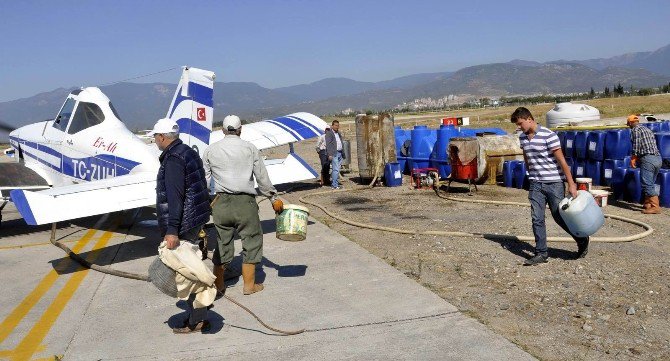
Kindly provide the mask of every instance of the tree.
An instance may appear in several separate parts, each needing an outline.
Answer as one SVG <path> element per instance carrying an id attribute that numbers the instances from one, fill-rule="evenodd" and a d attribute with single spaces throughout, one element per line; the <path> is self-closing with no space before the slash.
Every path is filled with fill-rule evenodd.
<path id="1" fill-rule="evenodd" d="M 590 98 L 594 98 L 595 96 L 595 92 L 593 88 L 594 87 L 591 87 L 589 95 Z"/>
<path id="2" fill-rule="evenodd" d="M 604 92 L 604 96 L 606 97 L 610 97 L 610 91 L 609 87 L 605 87 Z"/>

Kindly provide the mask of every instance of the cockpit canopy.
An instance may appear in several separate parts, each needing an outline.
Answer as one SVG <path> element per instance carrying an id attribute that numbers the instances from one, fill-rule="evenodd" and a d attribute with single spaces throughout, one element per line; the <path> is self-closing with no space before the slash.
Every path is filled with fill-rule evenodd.
<path id="1" fill-rule="evenodd" d="M 74 134 L 94 126 L 102 123 L 107 119 L 113 119 L 121 123 L 120 117 L 107 96 L 102 93 L 98 88 L 92 87 L 82 89 L 78 89 L 71 92 L 62 107 L 52 126 L 69 134 Z"/>

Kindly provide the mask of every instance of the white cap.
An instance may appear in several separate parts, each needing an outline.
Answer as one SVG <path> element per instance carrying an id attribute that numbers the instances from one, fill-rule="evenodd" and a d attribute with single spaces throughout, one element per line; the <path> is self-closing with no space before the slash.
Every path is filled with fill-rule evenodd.
<path id="1" fill-rule="evenodd" d="M 148 133 L 149 136 L 152 136 L 158 134 L 179 133 L 179 127 L 175 121 L 171 119 L 167 118 L 162 118 L 157 121 L 153 128 L 151 132 Z"/>
<path id="2" fill-rule="evenodd" d="M 239 129 L 241 126 L 241 121 L 239 117 L 235 115 L 229 115 L 224 118 L 223 123 L 222 125 L 224 130 L 229 130 L 230 126 L 231 127 L 235 130 Z"/>

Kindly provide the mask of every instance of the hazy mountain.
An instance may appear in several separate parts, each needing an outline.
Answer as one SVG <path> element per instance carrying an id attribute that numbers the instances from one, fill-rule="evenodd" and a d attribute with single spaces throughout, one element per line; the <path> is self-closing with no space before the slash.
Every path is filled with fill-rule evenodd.
<path id="1" fill-rule="evenodd" d="M 597 90 L 620 83 L 625 86 L 643 87 L 658 86 L 670 82 L 670 45 L 655 51 L 625 54 L 617 57 L 574 61 L 559 60 L 545 63 L 516 59 L 506 63 L 488 64 L 468 67 L 455 72 L 447 72 L 416 74 L 378 82 L 363 82 L 345 78 L 330 78 L 307 84 L 271 89 L 249 82 L 216 83 L 214 92 L 215 122 L 221 121 L 226 114 L 237 114 L 250 121 L 300 111 L 307 111 L 319 114 L 334 113 L 350 108 L 355 110 L 370 109 L 387 109 L 402 103 L 425 97 L 441 98 L 450 94 L 468 94 L 478 96 L 495 96 L 521 94 L 556 93 L 587 91 L 592 87 Z M 165 115 L 177 84 L 159 83 L 119 83 L 100 88 L 110 98 L 125 123 L 133 130 L 150 128 L 155 120 Z M 18 126 L 51 118 L 57 113 L 65 98 L 72 89 L 59 88 L 53 91 L 41 93 L 31 97 L 0 103 L 0 118 L 13 125 Z"/>

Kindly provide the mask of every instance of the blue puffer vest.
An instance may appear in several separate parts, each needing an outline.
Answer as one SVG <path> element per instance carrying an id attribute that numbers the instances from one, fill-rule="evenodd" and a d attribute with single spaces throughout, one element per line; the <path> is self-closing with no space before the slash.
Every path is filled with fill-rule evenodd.
<path id="1" fill-rule="evenodd" d="M 165 162 L 171 157 L 176 158 L 185 168 L 185 196 L 181 223 L 179 231 L 180 235 L 195 227 L 201 226 L 208 222 L 211 213 L 210 202 L 204 169 L 202 161 L 198 154 L 188 146 L 183 144 L 181 140 L 177 139 L 164 151 L 160 158 L 161 165 L 157 177 L 157 199 L 156 203 L 157 209 L 157 217 L 162 236 L 166 232 L 168 225 L 169 211 L 165 183 Z"/>

